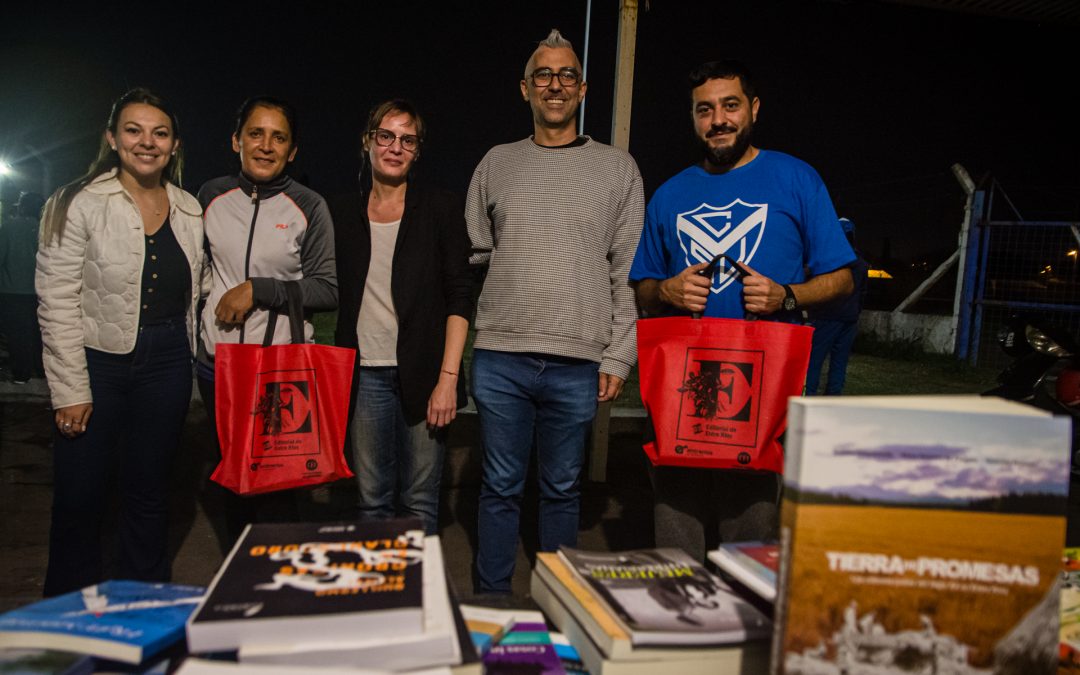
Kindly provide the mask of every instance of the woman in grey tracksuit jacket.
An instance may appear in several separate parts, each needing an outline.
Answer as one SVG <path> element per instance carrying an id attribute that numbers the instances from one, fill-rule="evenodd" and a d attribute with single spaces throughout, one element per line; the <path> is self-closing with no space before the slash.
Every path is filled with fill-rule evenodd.
<path id="1" fill-rule="evenodd" d="M 211 288 L 201 315 L 200 342 L 196 368 L 200 393 L 216 435 L 214 384 L 215 379 L 214 358 L 218 343 L 263 343 L 270 310 L 287 310 L 286 281 L 298 281 L 305 314 L 305 338 L 310 343 L 315 332 L 309 318 L 312 311 L 333 310 L 337 304 L 333 224 L 324 198 L 285 175 L 285 169 L 296 155 L 296 114 L 288 103 L 265 96 L 247 100 L 239 112 L 232 148 L 240 155 L 241 173 L 212 180 L 201 187 L 198 197 L 204 208 L 204 221 L 211 272 Z M 226 493 L 226 517 L 229 538 L 236 538 L 246 523 L 260 519 L 287 520 L 295 516 L 295 502 L 291 493 L 272 493 L 258 497 L 242 498 Z M 271 344 L 288 344 L 291 340 L 288 321 L 277 321 Z"/>

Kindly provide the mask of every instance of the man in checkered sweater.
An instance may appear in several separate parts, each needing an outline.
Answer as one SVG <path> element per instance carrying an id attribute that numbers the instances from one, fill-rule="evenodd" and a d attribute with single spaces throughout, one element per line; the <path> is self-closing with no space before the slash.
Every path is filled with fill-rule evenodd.
<path id="1" fill-rule="evenodd" d="M 528 139 L 492 148 L 477 167 L 469 189 L 466 214 L 475 262 L 490 265 L 478 306 L 471 378 L 485 452 L 479 509 L 478 592 L 510 593 L 517 548 L 521 497 L 534 439 L 540 486 L 539 525 L 540 550 L 549 551 L 576 543 L 579 513 L 579 479 L 586 435 L 599 401 L 616 399 L 636 358 L 634 293 L 626 281 L 645 215 L 642 183 L 636 164 L 627 153 L 577 134 L 575 113 L 586 92 L 579 60 L 568 42 L 554 29 L 530 57 L 520 87 L 533 112 L 534 134 Z"/>

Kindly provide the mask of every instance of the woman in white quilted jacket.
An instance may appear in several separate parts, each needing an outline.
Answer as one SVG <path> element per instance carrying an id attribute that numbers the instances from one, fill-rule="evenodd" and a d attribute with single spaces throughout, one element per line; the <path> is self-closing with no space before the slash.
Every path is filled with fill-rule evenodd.
<path id="1" fill-rule="evenodd" d="M 111 502 L 110 485 L 119 488 L 118 549 L 117 566 L 108 577 L 154 581 L 170 579 L 170 563 L 167 549 L 168 467 L 179 440 L 191 395 L 194 315 L 203 267 L 203 227 L 198 200 L 179 188 L 182 154 L 176 117 L 157 95 L 138 87 L 114 102 L 97 158 L 84 176 L 56 191 L 44 210 L 36 276 L 45 365 L 55 415 L 54 494 L 45 596 L 67 593 L 102 580 L 101 525 L 105 509 Z"/>

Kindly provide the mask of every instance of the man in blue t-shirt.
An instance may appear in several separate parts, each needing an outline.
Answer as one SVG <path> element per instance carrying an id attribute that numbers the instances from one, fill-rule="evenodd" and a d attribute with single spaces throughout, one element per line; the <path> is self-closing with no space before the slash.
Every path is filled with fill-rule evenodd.
<path id="1" fill-rule="evenodd" d="M 747 68 L 735 60 L 704 63 L 690 73 L 692 116 L 704 153 L 702 161 L 677 174 L 656 191 L 647 209 L 645 226 L 630 274 L 643 317 L 700 313 L 713 317 L 742 318 L 750 314 L 771 320 L 801 321 L 801 309 L 852 292 L 852 278 L 848 267 L 856 258 L 841 229 L 829 195 L 820 177 L 809 165 L 783 153 L 757 149 L 750 142 L 760 103 Z M 777 474 L 659 467 L 652 472 L 655 500 L 656 546 L 679 546 L 700 560 L 719 541 L 775 538 L 780 480 Z M 723 261 L 710 279 L 699 274 L 721 252 L 736 260 L 750 273 L 740 281 Z"/>

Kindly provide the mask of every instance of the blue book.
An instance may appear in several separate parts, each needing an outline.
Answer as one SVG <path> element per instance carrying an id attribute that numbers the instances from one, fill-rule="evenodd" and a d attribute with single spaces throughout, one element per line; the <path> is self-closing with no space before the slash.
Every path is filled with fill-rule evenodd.
<path id="1" fill-rule="evenodd" d="M 78 591 L 40 601 L 0 615 L 0 648 L 22 648 L 51 649 L 79 653 L 132 664 L 138 664 L 183 638 L 185 622 L 203 596 L 205 589 L 197 586 L 129 581 L 108 581 Z"/>

